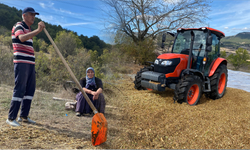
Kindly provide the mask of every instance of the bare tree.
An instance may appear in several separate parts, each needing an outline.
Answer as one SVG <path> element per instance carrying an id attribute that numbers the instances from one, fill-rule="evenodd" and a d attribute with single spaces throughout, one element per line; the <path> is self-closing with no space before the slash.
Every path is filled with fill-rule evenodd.
<path id="1" fill-rule="evenodd" d="M 106 22 L 108 27 L 117 31 L 121 31 L 133 39 L 134 42 L 137 43 L 144 40 L 148 37 L 155 39 L 156 35 L 162 32 L 174 30 L 181 27 L 190 27 L 203 22 L 207 19 L 207 14 L 210 10 L 209 0 L 101 0 L 108 6 L 105 12 L 109 15 L 109 19 Z"/>

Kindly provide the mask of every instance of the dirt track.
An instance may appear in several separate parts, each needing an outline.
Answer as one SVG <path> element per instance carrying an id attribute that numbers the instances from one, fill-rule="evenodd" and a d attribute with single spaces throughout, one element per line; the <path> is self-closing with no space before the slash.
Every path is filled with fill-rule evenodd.
<path id="1" fill-rule="evenodd" d="M 24 149 L 28 148 L 35 149 L 92 149 L 96 148 L 101 149 L 143 149 L 148 148 L 153 149 L 157 148 L 172 149 L 250 149 L 250 115 L 249 111 L 250 103 L 249 99 L 250 93 L 240 90 L 231 88 L 227 88 L 226 95 L 222 98 L 217 100 L 213 100 L 202 97 L 199 105 L 192 107 L 184 103 L 183 104 L 173 103 L 173 90 L 166 90 L 165 92 L 143 91 L 138 91 L 133 88 L 132 79 L 128 77 L 118 81 L 115 86 L 122 91 L 114 90 L 106 90 L 107 105 L 113 106 L 107 108 L 105 116 L 108 122 L 108 138 L 106 143 L 96 147 L 91 146 L 90 138 L 91 118 L 81 117 L 79 118 L 75 116 L 74 112 L 64 110 L 64 102 L 51 100 L 53 96 L 58 96 L 58 94 L 36 92 L 31 111 L 31 117 L 39 123 L 36 125 L 24 125 L 19 128 L 12 128 L 4 123 L 7 117 L 8 107 L 12 92 L 12 88 L 7 86 L 0 86 L 0 136 L 0 148 L 5 149 L 19 148 Z M 66 112 L 68 116 L 65 116 Z"/>

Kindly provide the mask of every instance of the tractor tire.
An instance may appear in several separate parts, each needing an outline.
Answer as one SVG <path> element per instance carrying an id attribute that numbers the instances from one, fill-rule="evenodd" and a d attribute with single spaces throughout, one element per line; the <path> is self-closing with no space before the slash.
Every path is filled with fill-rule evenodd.
<path id="1" fill-rule="evenodd" d="M 202 94 L 203 89 L 202 88 L 202 79 L 201 81 L 200 77 L 193 75 L 186 75 L 180 80 L 176 86 L 175 93 L 175 98 L 173 99 L 178 100 L 176 101 L 180 103 L 184 102 L 188 102 L 186 103 L 190 105 L 190 106 L 197 105 L 199 101 Z"/>
<path id="2" fill-rule="evenodd" d="M 218 99 L 224 96 L 226 90 L 228 77 L 228 73 L 227 66 L 225 64 L 221 64 L 217 69 L 214 74 L 214 75 L 210 77 L 211 92 L 207 93 L 206 96 L 214 100 L 217 99 Z"/>
<path id="3" fill-rule="evenodd" d="M 134 88 L 138 90 L 146 90 L 146 88 L 142 87 L 141 84 L 141 74 L 146 71 L 153 71 L 153 67 L 152 66 L 149 66 L 145 67 L 139 70 L 141 71 L 137 72 L 136 76 L 135 77 L 134 84 Z"/>

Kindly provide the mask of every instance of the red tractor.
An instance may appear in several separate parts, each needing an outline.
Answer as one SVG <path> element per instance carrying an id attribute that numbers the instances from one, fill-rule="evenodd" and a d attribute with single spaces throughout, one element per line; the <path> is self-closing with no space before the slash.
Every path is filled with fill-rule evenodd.
<path id="1" fill-rule="evenodd" d="M 143 90 L 150 89 L 160 91 L 165 91 L 166 86 L 167 87 L 175 90 L 174 101 L 181 103 L 186 102 L 190 105 L 196 105 L 199 101 L 202 94 L 205 93 L 206 96 L 212 99 L 217 99 L 223 97 L 226 89 L 227 83 L 228 74 L 227 67 L 227 60 L 223 58 L 220 58 L 220 39 L 226 36 L 224 33 L 218 30 L 212 28 L 206 27 L 200 28 L 178 28 L 176 34 L 171 33 L 175 38 L 171 53 L 166 53 L 158 56 L 154 62 L 151 62 L 151 66 L 145 67 L 138 72 L 135 77 L 134 86 L 137 90 Z M 166 35 L 163 34 L 162 42 L 165 42 Z"/>

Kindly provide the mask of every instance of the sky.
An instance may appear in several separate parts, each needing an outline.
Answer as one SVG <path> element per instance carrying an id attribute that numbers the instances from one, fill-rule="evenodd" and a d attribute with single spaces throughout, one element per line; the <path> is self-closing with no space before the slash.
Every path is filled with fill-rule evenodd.
<path id="1" fill-rule="evenodd" d="M 37 17 L 44 21 L 49 23 L 53 25 L 60 25 L 64 28 L 78 33 L 78 35 L 82 35 L 86 36 L 91 37 L 95 35 L 106 42 L 111 43 L 112 38 L 106 31 L 104 25 L 105 19 L 103 18 L 104 14 L 102 10 L 104 6 L 103 2 L 96 0 L 0 0 L 0 2 L 11 7 L 15 7 L 19 10 L 22 10 L 26 7 L 33 7 L 36 11 L 40 13 Z M 219 30 L 225 33 L 226 36 L 231 36 L 235 35 L 240 32 L 250 32 L 250 0 L 214 0 L 211 4 L 211 10 L 208 15 L 208 19 L 209 18 L 204 26 L 208 26 Z"/>

